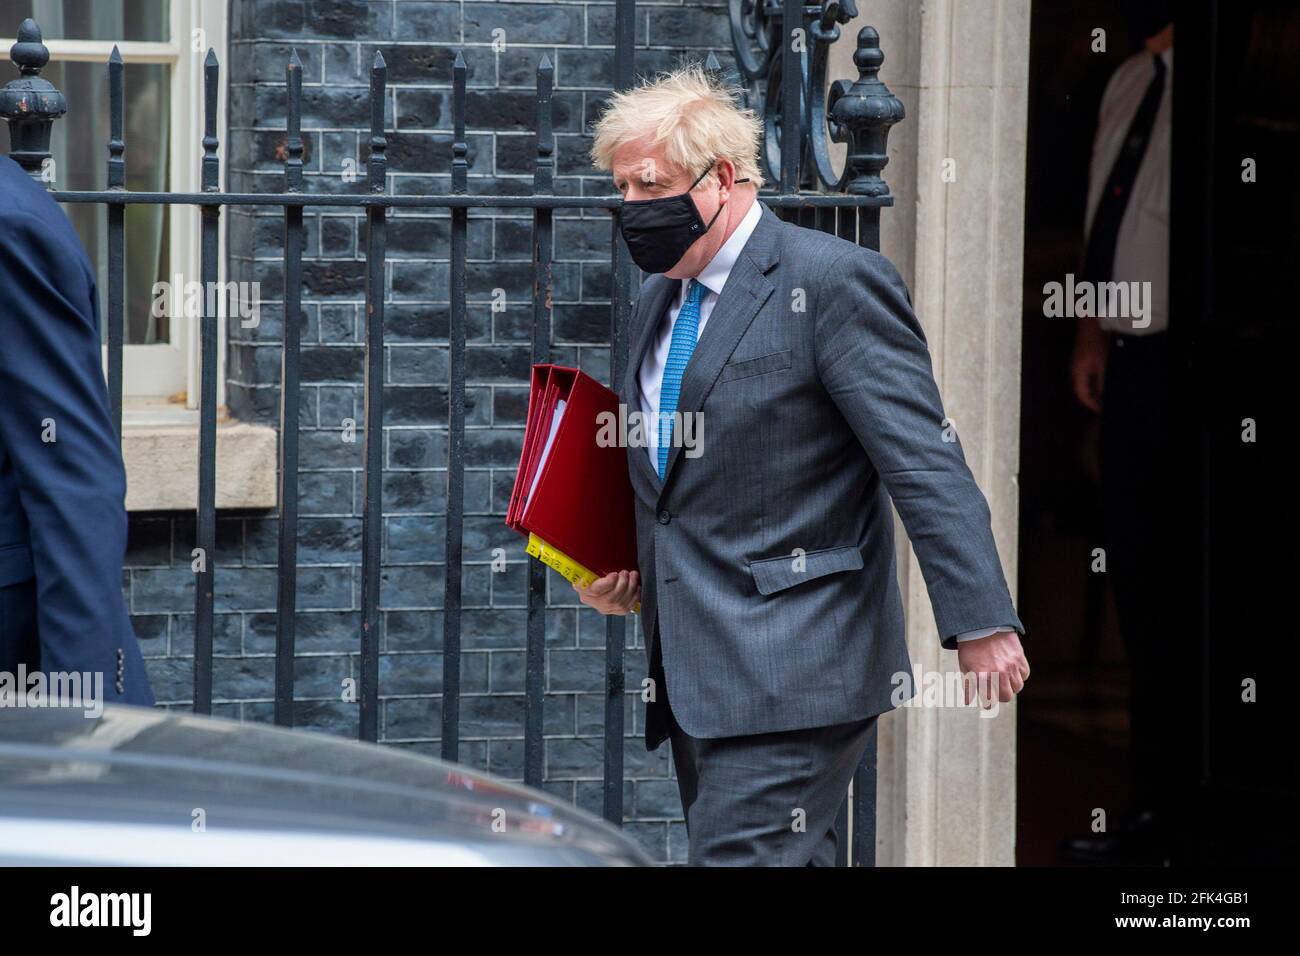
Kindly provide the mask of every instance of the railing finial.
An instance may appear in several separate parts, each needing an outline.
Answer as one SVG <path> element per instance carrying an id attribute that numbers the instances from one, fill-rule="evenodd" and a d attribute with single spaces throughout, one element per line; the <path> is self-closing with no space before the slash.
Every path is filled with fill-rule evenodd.
<path id="1" fill-rule="evenodd" d="M 888 161 L 887 142 L 890 129 L 904 118 L 904 106 L 877 76 L 884 59 L 880 46 L 878 32 L 872 26 L 865 26 L 859 31 L 853 59 L 859 71 L 859 78 L 835 100 L 830 113 L 832 121 L 848 132 L 848 149 L 844 179 L 847 194 L 884 198 L 890 196 L 889 187 L 880 174 Z"/>
<path id="2" fill-rule="evenodd" d="M 34 20 L 27 18 L 19 27 L 16 41 L 10 49 L 10 58 L 20 71 L 20 76 L 0 88 L 0 116 L 8 121 L 10 132 L 10 156 L 36 180 L 45 183 L 54 181 L 46 172 L 46 164 L 50 157 L 49 147 L 54 120 L 66 114 L 66 102 L 62 93 L 39 74 L 49 60 L 49 50 L 43 43 L 40 29 Z"/>

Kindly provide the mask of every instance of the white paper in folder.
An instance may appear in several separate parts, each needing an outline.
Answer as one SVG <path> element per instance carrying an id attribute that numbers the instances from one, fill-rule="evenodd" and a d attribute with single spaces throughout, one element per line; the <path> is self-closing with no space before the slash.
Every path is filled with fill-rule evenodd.
<path id="1" fill-rule="evenodd" d="M 554 411 L 547 439 L 542 449 L 526 501 L 531 498 L 542 473 L 561 421 L 566 405 L 565 400 L 559 399 Z"/>

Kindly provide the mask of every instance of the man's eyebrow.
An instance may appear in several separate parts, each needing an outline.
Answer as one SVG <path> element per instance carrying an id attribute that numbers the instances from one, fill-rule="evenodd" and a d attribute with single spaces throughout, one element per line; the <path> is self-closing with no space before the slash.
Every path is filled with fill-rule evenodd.
<path id="1" fill-rule="evenodd" d="M 644 186 L 651 186 L 660 185 L 659 177 L 653 166 L 648 167 L 643 163 L 637 163 L 631 167 L 620 170 L 611 169 L 611 176 L 616 186 L 634 179 Z"/>

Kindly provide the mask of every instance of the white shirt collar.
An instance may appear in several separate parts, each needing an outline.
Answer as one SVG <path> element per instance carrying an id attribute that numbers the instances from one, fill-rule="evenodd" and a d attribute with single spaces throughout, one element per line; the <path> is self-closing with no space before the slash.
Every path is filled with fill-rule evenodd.
<path id="1" fill-rule="evenodd" d="M 763 210 L 756 195 L 750 207 L 734 231 L 715 255 L 696 277 L 707 290 L 720 294 L 729 275 L 740 253 L 759 222 Z M 690 277 L 680 280 L 677 302 L 683 302 L 689 285 Z"/>

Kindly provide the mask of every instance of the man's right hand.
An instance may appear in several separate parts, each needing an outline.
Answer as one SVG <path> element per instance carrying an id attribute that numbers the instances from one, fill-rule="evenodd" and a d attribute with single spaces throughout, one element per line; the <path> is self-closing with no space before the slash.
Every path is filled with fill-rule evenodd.
<path id="1" fill-rule="evenodd" d="M 1095 321 L 1089 318 L 1080 318 L 1071 365 L 1072 388 L 1076 400 L 1086 408 L 1095 413 L 1101 413 L 1101 404 L 1109 341 L 1107 334 L 1098 327 Z"/>
<path id="2" fill-rule="evenodd" d="M 573 585 L 583 603 L 605 615 L 626 615 L 640 601 L 640 585 L 638 571 L 621 571 L 609 574 L 594 581 L 586 588 Z"/>

